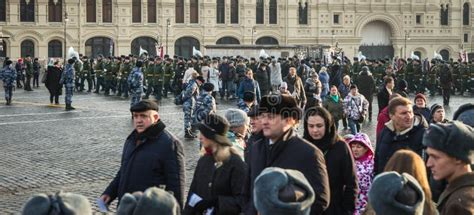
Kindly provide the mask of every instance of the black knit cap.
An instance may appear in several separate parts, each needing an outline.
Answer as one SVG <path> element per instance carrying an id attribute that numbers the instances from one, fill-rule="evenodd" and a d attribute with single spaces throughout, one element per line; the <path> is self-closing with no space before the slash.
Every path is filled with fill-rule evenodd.
<path id="1" fill-rule="evenodd" d="M 131 112 L 142 112 L 150 110 L 153 110 L 158 111 L 159 109 L 159 107 L 157 103 L 150 100 L 143 100 L 138 103 L 132 106 L 130 109 Z"/>
<path id="2" fill-rule="evenodd" d="M 210 92 L 214 90 L 214 85 L 211 83 L 204 83 L 202 87 L 202 89 L 206 91 L 206 92 Z"/>
<path id="3" fill-rule="evenodd" d="M 207 138 L 212 140 L 219 144 L 223 145 L 224 146 L 232 146 L 232 144 L 228 138 L 226 136 L 230 126 L 228 121 L 224 117 L 214 114 L 209 114 L 202 122 L 197 125 L 198 128 L 202 135 L 203 135 Z"/>
<path id="4" fill-rule="evenodd" d="M 268 95 L 263 97 L 260 104 L 259 109 L 259 113 L 269 113 L 281 115 L 283 118 L 287 118 L 291 117 L 297 120 L 301 119 L 302 115 L 302 110 L 298 106 L 296 100 L 292 96 L 283 94 L 284 95 Z"/>

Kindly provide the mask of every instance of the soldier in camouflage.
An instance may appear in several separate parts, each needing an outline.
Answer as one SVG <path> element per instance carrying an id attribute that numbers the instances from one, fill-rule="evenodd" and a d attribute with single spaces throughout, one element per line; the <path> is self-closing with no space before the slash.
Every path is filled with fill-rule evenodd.
<path id="1" fill-rule="evenodd" d="M 416 93 L 420 93 L 418 92 L 424 93 L 425 91 L 425 84 L 423 78 L 424 76 L 422 68 L 421 61 L 417 60 L 414 60 L 413 63 L 412 67 L 413 69 L 413 83 Z"/>
<path id="2" fill-rule="evenodd" d="M 29 91 L 33 91 L 31 87 L 31 82 L 33 75 L 34 71 L 33 69 L 33 65 L 31 57 L 28 54 L 26 58 L 25 57 L 26 73 L 26 80 L 24 90 Z"/>
<path id="3" fill-rule="evenodd" d="M 163 92 L 163 88 L 164 74 L 163 65 L 161 57 L 157 57 L 155 58 L 154 75 L 153 79 L 154 85 L 153 89 L 154 87 L 155 96 L 156 100 L 161 101 Z"/>
<path id="4" fill-rule="evenodd" d="M 430 92 L 430 96 L 435 96 L 438 86 L 437 79 L 439 73 L 440 75 L 440 68 L 442 64 L 442 62 L 438 62 L 437 60 L 433 59 L 432 58 L 431 63 L 432 65 L 427 75 L 427 87 Z"/>
<path id="5" fill-rule="evenodd" d="M 97 81 L 95 87 L 96 88 L 95 93 L 100 93 L 101 88 L 104 89 L 105 85 L 104 74 L 106 71 L 105 62 L 102 55 L 99 55 L 97 59 L 97 62 L 94 68 Z"/>
<path id="6" fill-rule="evenodd" d="M 142 97 L 143 89 L 143 82 L 144 76 L 142 72 L 143 61 L 139 60 L 138 60 L 135 67 L 134 67 L 132 71 L 129 75 L 127 81 L 129 88 L 130 93 L 132 98 L 131 99 L 131 107 L 140 102 Z"/>
<path id="7" fill-rule="evenodd" d="M 192 127 L 194 132 L 195 128 L 194 125 L 201 122 L 207 115 L 216 113 L 216 102 L 214 98 L 213 96 L 212 98 L 212 93 L 214 89 L 214 85 L 211 83 L 204 83 L 202 86 L 204 93 L 200 94 L 201 95 L 197 98 L 195 107 L 193 113 L 193 124 L 192 122 L 193 127 Z"/>
<path id="8" fill-rule="evenodd" d="M 163 69 L 164 70 L 163 81 L 163 95 L 166 99 L 168 97 L 167 95 L 170 90 L 172 93 L 172 81 L 175 77 L 175 70 L 172 63 L 173 59 L 169 58 L 167 59 Z M 179 80 L 175 80 L 174 84 L 178 83 L 176 81 L 181 81 Z M 180 87 L 180 85 L 176 86 L 174 87 Z M 177 84 L 182 83 L 180 82 Z"/>
<path id="9" fill-rule="evenodd" d="M 79 92 L 82 87 L 81 86 L 80 80 L 82 75 L 82 60 L 81 62 L 75 57 L 71 58 L 74 59 L 75 63 L 74 62 L 75 79 L 75 88 L 76 92 Z"/>
<path id="10" fill-rule="evenodd" d="M 129 75 L 132 70 L 132 63 L 130 62 L 130 58 L 131 57 L 127 56 L 124 61 L 121 65 L 119 74 L 118 79 L 119 83 L 119 87 L 117 96 L 122 96 L 122 92 L 125 98 L 128 98 L 129 94 L 128 95 L 129 87 L 128 82 L 127 80 Z"/>
<path id="11" fill-rule="evenodd" d="M 104 84 L 105 82 L 104 95 L 109 97 L 111 89 L 113 89 L 113 82 L 114 78 L 113 69 L 114 59 L 113 57 L 109 57 L 108 61 L 105 63 Z"/>
<path id="12" fill-rule="evenodd" d="M 156 89 L 154 89 L 155 85 L 154 78 L 155 74 L 154 73 L 155 63 L 153 58 L 150 58 L 148 62 L 148 63 L 147 67 L 143 69 L 144 71 L 144 75 L 146 83 L 147 88 L 146 91 L 144 98 L 145 99 L 149 99 L 149 95 L 153 93 L 153 95 L 156 95 Z"/>
<path id="13" fill-rule="evenodd" d="M 65 94 L 65 103 L 66 105 L 65 110 L 68 111 L 76 109 L 72 106 L 72 99 L 74 88 L 75 78 L 75 74 L 74 67 L 75 61 L 74 59 L 70 59 L 69 58 L 68 63 L 65 67 L 62 76 L 61 74 L 60 84 L 64 84 L 66 93 Z"/>
<path id="14" fill-rule="evenodd" d="M 194 78 L 193 78 L 188 82 L 187 86 L 182 95 L 183 104 L 184 120 L 184 128 L 185 138 L 194 138 L 197 137 L 193 135 L 191 129 L 193 112 L 196 101 L 196 99 L 199 95 L 199 87 L 203 82 L 204 84 L 204 79 L 202 76 L 198 76 Z"/>
<path id="15" fill-rule="evenodd" d="M 6 60 L 4 66 L 0 71 L 0 81 L 1 79 L 3 81 L 3 85 L 5 92 L 6 105 L 11 105 L 13 87 L 17 77 L 17 75 L 16 71 L 12 65 L 12 61 L 10 60 Z"/>

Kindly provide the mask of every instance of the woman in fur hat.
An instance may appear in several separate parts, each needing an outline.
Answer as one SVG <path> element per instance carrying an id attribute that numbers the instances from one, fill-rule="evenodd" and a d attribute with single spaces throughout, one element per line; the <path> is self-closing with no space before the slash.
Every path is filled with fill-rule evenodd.
<path id="1" fill-rule="evenodd" d="M 246 165 L 233 147 L 232 149 L 232 144 L 226 136 L 229 129 L 229 122 L 224 118 L 218 115 L 210 114 L 198 126 L 200 133 L 199 138 L 206 153 L 199 159 L 195 170 L 193 179 L 188 194 L 187 202 L 185 206 L 184 214 L 191 214 L 202 215 L 203 213 L 218 214 L 237 214 L 241 213 L 241 206 L 239 196 L 241 195 L 242 187 L 246 174 Z"/>

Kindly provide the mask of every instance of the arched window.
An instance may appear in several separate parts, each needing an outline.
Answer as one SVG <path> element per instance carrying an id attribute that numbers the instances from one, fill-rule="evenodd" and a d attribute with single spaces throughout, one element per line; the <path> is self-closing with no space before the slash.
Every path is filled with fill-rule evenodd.
<path id="1" fill-rule="evenodd" d="M 6 20 L 6 0 L 2 0 L 4 1 L 0 1 L 0 22 L 5 22 Z"/>
<path id="2" fill-rule="evenodd" d="M 233 44 L 237 45 L 240 44 L 239 40 L 233 37 L 223 37 L 216 41 L 216 44 L 221 45 L 228 45 Z"/>
<path id="3" fill-rule="evenodd" d="M 264 24 L 264 0 L 257 0 L 256 5 L 256 24 Z"/>
<path id="4" fill-rule="evenodd" d="M 184 23 L 184 0 L 176 0 L 175 3 L 175 22 L 178 23 Z"/>
<path id="5" fill-rule="evenodd" d="M 272 24 L 277 24 L 278 14 L 277 9 L 278 11 L 277 1 L 275 0 L 270 0 L 269 9 L 269 23 Z"/>
<path id="6" fill-rule="evenodd" d="M 87 0 L 86 5 L 86 22 L 96 22 L 96 1 L 94 0 Z"/>
<path id="7" fill-rule="evenodd" d="M 28 0 L 28 4 L 27 5 L 27 0 L 20 0 L 21 4 L 20 5 L 20 21 L 23 22 L 34 22 L 35 20 L 35 0 Z"/>
<path id="8" fill-rule="evenodd" d="M 419 59 L 422 59 L 422 55 L 420 51 L 415 51 L 414 54 L 415 55 L 419 57 Z"/>
<path id="9" fill-rule="evenodd" d="M 135 23 L 141 23 L 141 18 L 142 14 L 141 9 L 141 0 L 133 0 L 132 3 L 132 22 Z"/>
<path id="10" fill-rule="evenodd" d="M 464 3 L 463 8 L 463 25 L 469 25 L 470 21 L 470 7 L 469 3 Z"/>
<path id="11" fill-rule="evenodd" d="M 148 4 L 147 2 L 148 8 L 148 20 L 147 18 L 148 23 L 155 23 L 157 22 L 156 15 L 156 8 L 157 10 L 156 4 L 156 0 L 148 0 Z"/>
<path id="12" fill-rule="evenodd" d="M 439 54 L 442 56 L 443 60 L 447 61 L 448 59 L 449 61 L 450 55 L 450 54 L 448 50 L 444 49 L 442 50 L 441 50 Z"/>
<path id="13" fill-rule="evenodd" d="M 239 0 L 231 0 L 231 24 L 238 24 L 239 22 Z"/>
<path id="14" fill-rule="evenodd" d="M 190 23 L 199 23 L 199 0 L 190 0 Z"/>
<path id="15" fill-rule="evenodd" d="M 277 45 L 279 44 L 278 40 L 272 37 L 262 37 L 258 39 L 257 38 L 256 44 L 259 45 Z"/>
<path id="16" fill-rule="evenodd" d="M 441 5 L 440 18 L 440 24 L 444 26 L 447 26 L 449 22 L 449 4 L 445 4 L 447 5 Z"/>
<path id="17" fill-rule="evenodd" d="M 151 37 L 139 37 L 135 39 L 134 39 L 131 44 L 131 53 L 137 56 L 138 56 L 140 51 L 140 47 L 148 52 L 149 56 L 156 56 L 156 46 L 157 42 L 156 39 L 155 39 Z"/>
<path id="18" fill-rule="evenodd" d="M 217 0 L 216 9 L 216 23 L 220 24 L 224 24 L 225 22 L 225 0 Z"/>
<path id="19" fill-rule="evenodd" d="M 195 49 L 200 49 L 200 43 L 197 39 L 190 37 L 181 37 L 183 38 L 179 38 L 175 43 L 175 54 L 183 57 L 188 58 L 192 56 L 193 47 L 197 48 Z"/>
<path id="20" fill-rule="evenodd" d="M 103 23 L 111 23 L 112 21 L 112 0 L 102 0 L 102 13 Z"/>
<path id="21" fill-rule="evenodd" d="M 58 58 L 63 57 L 62 50 L 63 50 L 62 46 L 62 42 L 58 40 L 53 40 L 48 43 L 48 57 L 51 58 Z"/>
<path id="22" fill-rule="evenodd" d="M 7 45 L 5 41 L 2 41 L 0 44 L 0 57 L 5 57 L 7 56 L 6 52 L 7 54 Z"/>
<path id="23" fill-rule="evenodd" d="M 29 40 L 24 40 L 21 44 L 21 57 L 24 57 L 29 56 L 34 57 L 35 50 L 35 46 L 33 41 Z"/>
<path id="24" fill-rule="evenodd" d="M 62 22 L 62 0 L 49 0 L 48 7 L 48 21 L 51 22 Z"/>
<path id="25" fill-rule="evenodd" d="M 298 14 L 299 18 L 299 24 L 304 25 L 308 24 L 308 4 L 306 1 L 305 3 L 299 2 Z"/>
<path id="26" fill-rule="evenodd" d="M 88 39 L 85 44 L 85 55 L 93 58 L 99 56 L 97 55 L 101 54 L 105 57 L 112 56 L 114 55 L 114 44 L 112 40 L 106 37 L 95 37 Z"/>

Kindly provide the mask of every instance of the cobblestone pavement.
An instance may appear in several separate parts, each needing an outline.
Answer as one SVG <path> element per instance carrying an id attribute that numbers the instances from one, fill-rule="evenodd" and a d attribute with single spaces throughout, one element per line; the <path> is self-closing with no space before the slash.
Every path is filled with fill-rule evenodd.
<path id="1" fill-rule="evenodd" d="M 129 101 L 112 96 L 108 97 L 96 94 L 78 93 L 73 97 L 73 105 L 78 109 L 71 112 L 64 111 L 64 106 L 49 106 L 49 95 L 45 88 L 42 86 L 31 93 L 18 88 L 14 93 L 13 106 L 5 106 L 3 89 L 0 96 L 0 214 L 19 213 L 22 205 L 32 194 L 46 192 L 55 192 L 61 190 L 86 195 L 96 210 L 95 200 L 103 191 L 118 170 L 123 144 L 125 139 L 133 129 L 129 108 Z M 170 131 L 183 141 L 185 146 L 187 187 L 189 187 L 198 156 L 199 147 L 197 141 L 185 141 L 183 137 L 183 116 L 181 107 L 175 106 L 170 98 L 162 102 L 160 113 L 162 119 Z M 460 104 L 473 99 L 465 97 L 453 97 L 452 102 L 453 111 L 449 110 L 447 115 L 451 117 L 452 113 Z M 218 104 L 219 113 L 235 106 L 233 102 L 222 101 L 218 99 Z M 362 126 L 365 131 L 374 139 L 375 121 Z M 441 97 L 429 98 L 440 104 Z M 64 96 L 59 102 L 64 103 Z M 377 113 L 376 107 L 373 113 Z"/>

